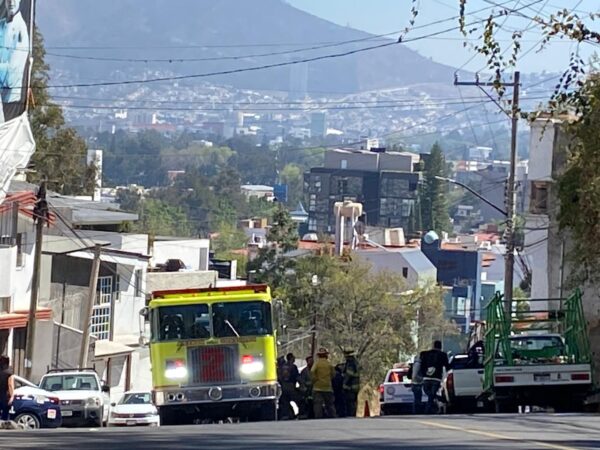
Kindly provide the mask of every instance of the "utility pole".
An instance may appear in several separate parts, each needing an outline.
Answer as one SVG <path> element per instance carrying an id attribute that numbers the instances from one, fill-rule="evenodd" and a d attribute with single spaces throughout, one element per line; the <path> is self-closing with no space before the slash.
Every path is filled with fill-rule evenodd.
<path id="1" fill-rule="evenodd" d="M 96 244 L 94 248 L 94 257 L 90 276 L 88 298 L 84 306 L 84 321 L 82 330 L 83 332 L 80 351 L 79 362 L 79 368 L 83 368 L 87 365 L 90 335 L 90 328 L 94 302 L 95 304 L 97 285 L 100 265 L 101 249 L 101 244 Z"/>
<path id="2" fill-rule="evenodd" d="M 500 86 L 513 88 L 513 96 L 510 115 L 511 121 L 511 138 L 510 163 L 507 186 L 506 199 L 507 214 L 506 227 L 506 244 L 504 289 L 505 310 L 508 318 L 512 313 L 514 262 L 515 240 L 514 228 L 516 199 L 515 177 L 517 154 L 517 139 L 518 123 L 520 110 L 519 106 L 520 72 L 516 70 L 512 82 L 501 82 Z M 456 78 L 454 84 L 457 86 L 476 86 L 480 88 L 483 86 L 499 87 L 497 82 L 480 82 L 478 79 L 474 82 L 460 82 Z M 482 90 L 495 104 L 500 107 L 503 112 L 507 113 L 483 88 Z"/>
<path id="3" fill-rule="evenodd" d="M 26 338 L 26 344 L 24 364 L 25 368 L 25 378 L 31 379 L 34 358 L 36 323 L 36 316 L 39 292 L 41 259 L 43 243 L 43 228 L 48 219 L 48 206 L 46 198 L 46 182 L 42 181 L 38 190 L 36 204 L 33 210 L 33 218 L 36 226 L 33 268 L 31 287 L 30 304 L 28 316 L 28 322 Z"/>

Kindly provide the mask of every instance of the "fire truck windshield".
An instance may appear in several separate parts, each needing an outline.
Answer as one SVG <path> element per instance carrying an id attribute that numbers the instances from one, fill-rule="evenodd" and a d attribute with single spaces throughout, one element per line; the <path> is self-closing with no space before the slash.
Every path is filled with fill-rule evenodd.
<path id="1" fill-rule="evenodd" d="M 272 334 L 273 330 L 271 316 L 271 307 L 268 302 L 258 301 L 252 301 L 250 302 L 230 302 L 216 303 L 212 305 L 213 330 L 215 337 L 227 337 L 236 336 L 236 332 L 240 336 L 255 336 Z"/>
<path id="2" fill-rule="evenodd" d="M 230 302 L 216 303 L 211 305 L 203 304 L 164 306 L 157 308 L 153 316 L 153 341 L 158 342 L 189 339 L 203 339 L 213 337 L 219 338 L 224 337 L 258 336 L 272 334 L 273 330 L 270 303 L 262 301 L 246 301 L 242 302 Z"/>

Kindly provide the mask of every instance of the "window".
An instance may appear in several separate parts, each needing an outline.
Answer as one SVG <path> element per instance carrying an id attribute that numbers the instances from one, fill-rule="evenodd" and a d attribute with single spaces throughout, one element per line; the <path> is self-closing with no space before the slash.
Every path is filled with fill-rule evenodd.
<path id="1" fill-rule="evenodd" d="M 134 281 L 135 297 L 141 297 L 143 293 L 142 290 L 142 275 L 143 277 L 142 269 L 138 269 L 136 270 L 135 271 L 135 279 Z"/>
<path id="2" fill-rule="evenodd" d="M 309 211 L 315 211 L 316 209 L 316 194 L 310 194 L 309 199 Z"/>
<path id="3" fill-rule="evenodd" d="M 25 233 L 18 233 L 16 237 L 17 255 L 16 266 L 19 267 L 23 267 L 25 264 L 25 256 L 24 251 L 25 237 Z"/>
<path id="4" fill-rule="evenodd" d="M 88 390 L 94 391 L 99 390 L 99 387 L 95 375 L 72 374 L 74 375 L 52 375 L 44 377 L 40 387 L 45 390 L 50 391 Z"/>
<path id="5" fill-rule="evenodd" d="M 532 214 L 546 214 L 548 209 L 548 200 L 549 182 L 539 181 L 535 181 L 531 183 L 530 205 L 529 209 Z"/>
<path id="6" fill-rule="evenodd" d="M 340 164 L 341 169 L 347 169 L 347 160 L 343 159 L 342 161 L 341 159 L 341 166 Z"/>
<path id="7" fill-rule="evenodd" d="M 261 301 L 255 301 L 253 302 L 237 302 L 217 303 L 212 305 L 213 328 L 215 337 L 252 336 L 273 334 L 271 314 L 271 304 Z"/>
<path id="8" fill-rule="evenodd" d="M 309 218 L 308 225 L 308 230 L 311 231 L 316 231 L 317 227 L 317 222 L 315 218 Z"/>
<path id="9" fill-rule="evenodd" d="M 193 304 L 195 305 L 175 306 L 167 306 L 159 308 L 157 314 L 153 314 L 156 318 L 154 337 L 157 342 L 184 339 L 197 339 L 210 338 L 211 334 L 210 329 L 210 318 L 208 305 L 204 304 Z"/>
<path id="10" fill-rule="evenodd" d="M 405 279 L 409 278 L 408 277 L 408 269 L 407 267 L 403 267 L 402 270 L 402 274 Z"/>
<path id="11" fill-rule="evenodd" d="M 0 297 L 0 314 L 9 313 L 10 311 L 11 301 L 11 297 Z"/>
<path id="12" fill-rule="evenodd" d="M 116 274 L 114 278 L 114 284 L 113 293 L 115 300 L 120 300 L 120 275 Z"/>
<path id="13" fill-rule="evenodd" d="M 126 404 L 130 405 L 135 404 L 152 404 L 152 394 L 149 392 L 145 392 L 141 393 L 133 393 L 125 394 L 118 404 Z"/>

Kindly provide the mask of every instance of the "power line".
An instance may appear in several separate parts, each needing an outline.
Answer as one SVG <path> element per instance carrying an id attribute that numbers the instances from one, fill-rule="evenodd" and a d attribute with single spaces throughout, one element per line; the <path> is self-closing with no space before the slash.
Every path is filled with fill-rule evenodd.
<path id="1" fill-rule="evenodd" d="M 284 62 L 274 63 L 251 67 L 224 70 L 199 74 L 184 75 L 120 81 L 109 81 L 90 83 L 79 83 L 60 85 L 48 85 L 47 88 L 62 88 L 112 86 L 119 86 L 137 84 L 145 84 L 166 81 L 178 81 L 190 79 L 197 79 L 220 75 L 226 75 L 254 71 L 258 71 L 272 68 L 283 67 L 305 63 L 338 58 L 364 52 L 370 51 L 421 40 L 434 36 L 438 36 L 459 29 L 456 26 L 425 35 L 419 36 L 414 38 L 402 39 L 381 44 L 347 51 Z M 537 0 L 519 9 L 510 10 L 514 12 L 542 1 L 544 0 Z M 468 24 L 467 26 L 483 22 L 480 20 Z M 37 88 L 32 85 L 32 89 Z"/>

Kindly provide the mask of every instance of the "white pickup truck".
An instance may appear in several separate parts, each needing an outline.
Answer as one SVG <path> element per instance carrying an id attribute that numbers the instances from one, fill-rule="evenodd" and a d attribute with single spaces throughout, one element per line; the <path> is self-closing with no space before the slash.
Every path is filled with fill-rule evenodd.
<path id="1" fill-rule="evenodd" d="M 464 413 L 473 412 L 485 406 L 479 398 L 482 393 L 483 387 L 484 368 L 480 361 L 470 360 L 468 354 L 457 354 L 450 358 L 450 370 L 447 372 L 442 384 L 442 395 L 446 403 L 446 412 L 451 413 Z"/>
<path id="2" fill-rule="evenodd" d="M 411 380 L 407 378 L 409 367 L 402 367 L 400 368 L 394 368 L 388 371 L 384 381 L 379 388 L 380 393 L 381 415 L 390 415 L 406 413 L 413 413 L 414 398 L 412 390 L 412 384 Z M 423 405 L 427 401 L 427 397 L 423 392 L 422 401 Z"/>
<path id="3" fill-rule="evenodd" d="M 496 350 L 491 385 L 496 412 L 515 412 L 519 405 L 534 405 L 542 407 L 551 407 L 560 412 L 577 411 L 583 408 L 585 399 L 592 387 L 591 364 L 574 364 L 570 362 L 571 358 L 561 335 L 557 334 L 522 334 L 510 336 L 509 343 L 514 364 L 510 366 L 504 363 L 504 350 L 499 346 Z"/>
<path id="4" fill-rule="evenodd" d="M 110 388 L 102 382 L 93 369 L 70 369 L 66 370 L 52 370 L 42 377 L 39 388 L 52 392 L 59 398 L 62 412 L 63 424 L 74 426 L 90 425 L 100 427 L 108 421 L 110 409 Z"/>

